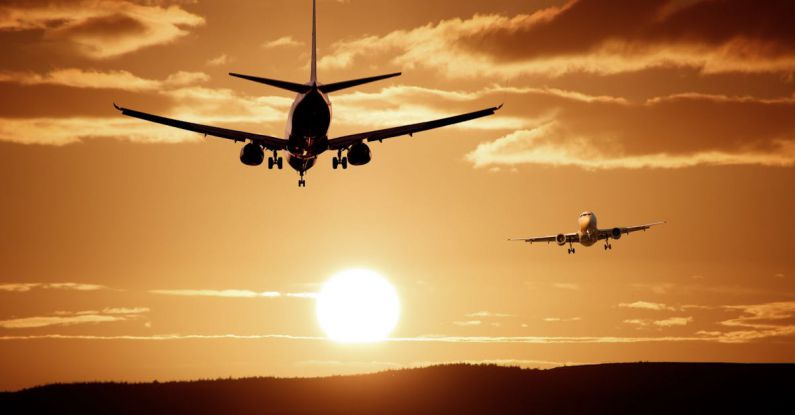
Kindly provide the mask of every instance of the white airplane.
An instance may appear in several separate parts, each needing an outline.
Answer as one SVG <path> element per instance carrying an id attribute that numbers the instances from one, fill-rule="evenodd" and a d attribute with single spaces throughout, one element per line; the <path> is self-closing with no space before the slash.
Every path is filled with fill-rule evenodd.
<path id="1" fill-rule="evenodd" d="M 299 187 L 306 187 L 304 175 L 316 162 L 319 155 L 327 151 L 335 151 L 337 156 L 332 158 L 332 167 L 346 169 L 348 165 L 359 166 L 367 164 L 371 159 L 371 152 L 367 143 L 405 135 L 412 136 L 416 133 L 493 115 L 502 105 L 436 120 L 331 138 L 327 136 L 332 117 L 331 102 L 327 94 L 340 90 L 401 75 L 396 73 L 327 84 L 319 83 L 317 73 L 316 1 L 313 0 L 312 39 L 310 81 L 303 84 L 234 73 L 229 75 L 298 93 L 288 115 L 285 138 L 271 136 L 192 123 L 164 117 L 114 105 L 124 115 L 156 123 L 240 142 L 248 142 L 241 150 L 240 159 L 242 163 L 251 166 L 258 166 L 263 163 L 266 151 L 273 153 L 268 159 L 268 169 L 283 169 L 283 158 L 278 155 L 281 150 L 287 153 L 287 164 L 300 174 Z"/>
<path id="2" fill-rule="evenodd" d="M 530 243 L 537 242 L 556 242 L 560 247 L 569 243 L 568 254 L 576 253 L 572 243 L 579 243 L 587 248 L 600 240 L 605 240 L 604 250 L 612 249 L 612 245 L 609 241 L 610 239 L 619 240 L 623 234 L 627 234 L 638 231 L 645 231 L 653 226 L 665 223 L 665 221 L 661 221 L 642 225 L 627 227 L 617 227 L 610 229 L 599 229 L 597 226 L 597 220 L 596 216 L 593 212 L 587 211 L 580 214 L 578 219 L 579 231 L 573 233 L 552 235 L 548 236 L 524 238 L 513 238 L 508 241 L 522 241 Z"/>

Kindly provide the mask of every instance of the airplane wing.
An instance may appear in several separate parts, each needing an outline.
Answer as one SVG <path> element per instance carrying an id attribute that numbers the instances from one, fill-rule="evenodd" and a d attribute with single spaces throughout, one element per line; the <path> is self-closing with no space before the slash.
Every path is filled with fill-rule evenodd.
<path id="1" fill-rule="evenodd" d="M 332 150 L 344 149 L 357 142 L 365 140 L 369 142 L 376 141 L 381 141 L 385 139 L 405 135 L 412 135 L 415 133 L 454 124 L 487 116 L 492 115 L 503 106 L 499 106 L 464 114 L 431 121 L 402 126 L 391 128 L 360 133 L 334 138 L 329 140 L 329 149 Z"/>
<path id="2" fill-rule="evenodd" d="M 665 221 L 659 221 L 657 222 L 649 223 L 647 224 L 628 227 L 614 228 L 620 230 L 621 234 L 627 234 L 638 231 L 644 231 L 654 226 L 666 223 Z M 611 237 L 613 229 L 607 229 L 605 230 L 600 230 L 599 239 L 603 239 L 607 237 Z"/>
<path id="3" fill-rule="evenodd" d="M 512 238 L 508 241 L 521 241 L 529 243 L 540 242 L 545 242 L 549 243 L 553 242 L 557 242 L 557 235 L 551 235 L 547 236 L 536 237 L 524 238 Z M 576 233 L 570 233 L 562 235 L 565 237 L 565 243 L 574 243 L 579 242 L 579 235 Z"/>
<path id="4" fill-rule="evenodd" d="M 124 115 L 148 121 L 199 133 L 232 140 L 236 142 L 249 140 L 262 146 L 270 150 L 281 150 L 287 147 L 288 140 L 269 136 L 222 128 L 187 122 L 159 116 L 121 107 L 114 104 L 114 107 Z"/>

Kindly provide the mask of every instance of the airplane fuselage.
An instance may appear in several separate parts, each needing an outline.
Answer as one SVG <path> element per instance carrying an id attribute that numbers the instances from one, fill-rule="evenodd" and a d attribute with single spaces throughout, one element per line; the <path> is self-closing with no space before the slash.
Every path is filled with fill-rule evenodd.
<path id="1" fill-rule="evenodd" d="M 328 131 L 331 123 L 332 109 L 329 97 L 317 88 L 312 88 L 310 91 L 297 95 L 291 107 L 286 128 L 285 135 L 289 142 L 287 147 L 288 157 L 288 164 L 299 173 L 304 173 L 314 165 L 318 156 L 328 148 Z"/>
<path id="2" fill-rule="evenodd" d="M 583 212 L 578 219 L 578 223 L 579 227 L 578 231 L 579 237 L 579 241 L 582 245 L 587 247 L 592 245 L 599 240 L 599 231 L 597 227 L 597 218 L 593 212 Z"/>

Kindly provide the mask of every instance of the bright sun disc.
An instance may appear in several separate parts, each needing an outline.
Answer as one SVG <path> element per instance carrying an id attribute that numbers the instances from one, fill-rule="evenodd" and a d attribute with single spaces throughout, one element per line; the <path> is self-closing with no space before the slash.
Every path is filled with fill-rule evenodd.
<path id="1" fill-rule="evenodd" d="M 384 277 L 374 271 L 362 269 L 351 269 L 336 273 L 324 284 L 317 298 L 316 312 L 319 323 L 326 335 L 334 341 L 346 343 L 359 343 L 376 342 L 385 339 L 397 324 L 400 311 L 400 306 L 396 290 Z"/>

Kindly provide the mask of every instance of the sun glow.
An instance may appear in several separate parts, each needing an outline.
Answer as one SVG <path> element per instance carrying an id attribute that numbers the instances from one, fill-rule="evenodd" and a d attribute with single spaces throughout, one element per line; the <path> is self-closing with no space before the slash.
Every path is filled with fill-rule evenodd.
<path id="1" fill-rule="evenodd" d="M 371 270 L 359 269 L 351 269 L 336 273 L 324 284 L 318 296 L 316 304 L 316 313 L 320 325 L 328 337 L 335 341 L 345 343 L 366 343 L 384 340 L 397 324 L 400 312 L 400 305 L 396 290 L 383 276 Z"/>

